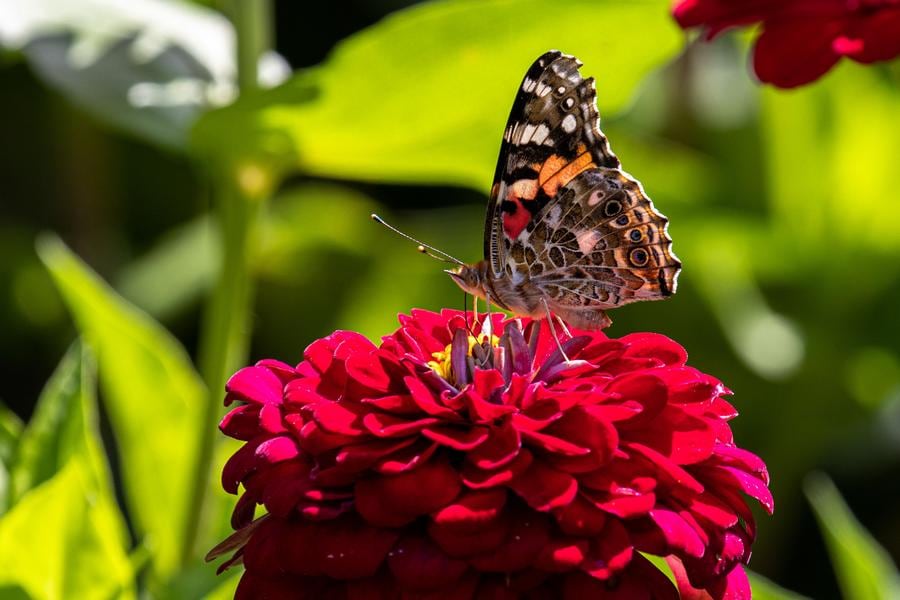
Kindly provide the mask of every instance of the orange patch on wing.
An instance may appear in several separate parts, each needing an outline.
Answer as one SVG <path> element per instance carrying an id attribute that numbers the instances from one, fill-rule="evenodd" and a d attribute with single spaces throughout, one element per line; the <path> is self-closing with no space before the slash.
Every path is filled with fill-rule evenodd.
<path id="1" fill-rule="evenodd" d="M 553 197 L 557 192 L 559 188 L 565 185 L 580 173 L 587 169 L 598 166 L 593 162 L 593 157 L 584 144 L 579 144 L 576 158 L 570 161 L 558 155 L 553 155 L 540 166 L 538 178 L 538 182 L 548 196 Z"/>
<path id="2" fill-rule="evenodd" d="M 548 197 L 554 197 L 560 188 L 565 185 L 580 173 L 590 168 L 598 166 L 593 162 L 593 158 L 590 152 L 584 152 L 578 156 L 572 161 L 564 164 L 561 168 L 555 169 L 555 172 L 540 185 Z"/>

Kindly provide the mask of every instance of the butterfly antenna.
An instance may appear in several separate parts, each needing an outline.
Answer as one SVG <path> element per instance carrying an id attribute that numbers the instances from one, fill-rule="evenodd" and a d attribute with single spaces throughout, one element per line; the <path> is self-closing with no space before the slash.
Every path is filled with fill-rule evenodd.
<path id="1" fill-rule="evenodd" d="M 430 257 L 440 261 L 458 265 L 464 265 L 465 263 L 446 253 L 422 242 L 401 231 L 389 224 L 374 212 L 371 216 L 372 220 L 384 226 L 395 233 L 417 244 L 417 250 L 422 253 Z"/>

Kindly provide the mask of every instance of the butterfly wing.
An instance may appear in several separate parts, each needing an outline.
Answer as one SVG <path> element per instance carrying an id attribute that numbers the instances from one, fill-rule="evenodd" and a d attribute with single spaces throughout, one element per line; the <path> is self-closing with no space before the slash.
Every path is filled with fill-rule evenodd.
<path id="1" fill-rule="evenodd" d="M 636 301 L 662 299 L 675 293 L 681 265 L 672 251 L 672 241 L 667 232 L 668 219 L 656 210 L 639 183 L 618 169 L 595 168 L 582 172 L 567 183 L 526 228 L 525 233 L 513 245 L 509 259 L 520 256 L 519 245 L 524 262 L 511 265 L 514 269 L 527 269 L 532 284 L 543 294 L 552 310 L 576 327 L 593 328 L 609 324 L 602 311 Z"/>
<path id="2" fill-rule="evenodd" d="M 506 130 L 488 211 L 485 240 L 485 256 L 495 277 L 509 277 L 518 282 L 527 278 L 554 311 L 575 327 L 600 329 L 609 323 L 604 310 L 635 301 L 661 299 L 675 292 L 681 264 L 672 252 L 666 217 L 656 210 L 638 182 L 622 171 L 600 128 L 593 80 L 580 78 L 578 60 L 554 51 L 544 55 L 530 67 L 517 95 Z"/>
<path id="3" fill-rule="evenodd" d="M 509 245 L 569 180 L 583 170 L 595 167 L 617 168 L 620 163 L 610 149 L 606 138 L 600 130 L 593 78 L 583 79 L 577 69 L 581 64 L 576 58 L 551 50 L 536 60 L 528 70 L 519 88 L 505 129 L 486 217 L 484 245 L 484 254 L 495 277 L 500 277 L 504 271 Z"/>

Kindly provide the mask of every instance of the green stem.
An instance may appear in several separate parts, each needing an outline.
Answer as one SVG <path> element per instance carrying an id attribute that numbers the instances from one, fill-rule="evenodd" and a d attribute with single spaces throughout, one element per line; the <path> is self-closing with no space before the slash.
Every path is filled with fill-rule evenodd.
<path id="1" fill-rule="evenodd" d="M 217 435 L 216 425 L 220 417 L 224 385 L 229 375 L 245 363 L 251 331 L 250 316 L 254 286 L 251 271 L 253 244 L 252 234 L 261 202 L 241 180 L 241 170 L 237 164 L 213 164 L 212 174 L 213 208 L 220 234 L 222 260 L 217 282 L 205 310 L 199 350 L 199 366 L 208 390 L 192 487 L 190 494 L 184 541 L 181 553 L 182 564 L 191 563 L 198 539 Z M 241 95 L 257 90 L 257 63 L 261 54 L 270 48 L 272 7 L 270 0 L 221 0 L 223 12 L 230 16 L 236 30 L 237 48 L 238 84 Z"/>

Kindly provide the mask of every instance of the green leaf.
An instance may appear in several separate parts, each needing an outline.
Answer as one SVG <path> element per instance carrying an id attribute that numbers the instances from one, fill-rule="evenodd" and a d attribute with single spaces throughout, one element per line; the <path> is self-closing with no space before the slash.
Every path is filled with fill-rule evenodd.
<path id="1" fill-rule="evenodd" d="M 129 265 L 117 280 L 116 287 L 125 298 L 158 318 L 169 316 L 200 298 L 212 285 L 221 259 L 219 230 L 210 222 L 209 217 L 205 216 L 171 230 L 161 237 L 151 250 Z M 164 280 L 168 285 L 159 285 Z"/>
<path id="2" fill-rule="evenodd" d="M 781 587 L 770 580 L 754 572 L 747 570 L 747 573 L 751 586 L 753 600 L 807 600 L 807 597 L 801 595 Z"/>
<path id="3" fill-rule="evenodd" d="M 0 593 L 5 598 L 29 597 L 35 600 L 134 598 L 132 570 L 120 538 L 121 515 L 111 497 L 97 488 L 93 467 L 84 454 L 73 457 L 56 475 L 24 496 L 0 521 Z"/>
<path id="4" fill-rule="evenodd" d="M 814 510 L 834 567 L 845 600 L 890 600 L 900 597 L 900 576 L 887 553 L 857 520 L 844 501 L 833 482 L 825 474 L 814 474 L 806 479 L 805 492 Z"/>
<path id="5" fill-rule="evenodd" d="M 846 61 L 821 82 L 793 91 L 765 87 L 762 96 L 762 116 L 765 166 L 770 190 L 773 230 L 782 238 L 783 250 L 779 258 L 789 251 L 793 259 L 779 262 L 794 272 L 806 272 L 818 268 L 827 253 L 829 271 L 841 268 L 849 276 L 856 275 L 861 261 L 868 263 L 873 255 L 884 255 L 894 265 L 900 239 L 896 234 L 896 224 L 900 218 L 900 203 L 884 201 L 884 192 L 895 186 L 896 158 L 900 153 L 900 115 L 896 109 L 900 87 L 877 70 Z M 872 284 L 893 285 L 894 271 L 871 269 L 870 277 L 862 278 L 856 288 L 866 291 Z M 845 165 L 865 162 L 865 177 L 848 177 Z M 849 302 L 846 293 L 861 293 L 856 289 L 844 291 L 840 277 L 830 277 L 842 291 L 842 301 Z M 854 198 L 852 211 L 847 209 L 847 198 Z"/>
<path id="6" fill-rule="evenodd" d="M 559 3 L 548 0 L 489 0 L 478 2 L 435 1 L 400 11 L 339 44 L 324 64 L 296 75 L 283 86 L 203 117 L 192 136 L 199 150 L 236 170 L 247 164 L 268 165 L 325 176 L 362 180 L 458 183 L 488 190 L 500 138 L 516 89 L 529 65 L 541 54 L 552 47 L 577 56 L 585 63 L 584 73 L 596 77 L 601 114 L 608 115 L 624 109 L 644 76 L 675 53 L 683 38 L 670 17 L 668 2 L 657 0 L 637 2 L 587 1 Z"/>
<path id="7" fill-rule="evenodd" d="M 22 435 L 17 448 L 15 464 L 11 473 L 11 500 L 13 504 L 27 492 L 55 475 L 75 455 L 83 456 L 91 467 L 98 488 L 112 491 L 111 481 L 100 442 L 96 411 L 94 365 L 86 349 L 76 342 L 65 355 L 40 396 L 33 415 Z"/>
<path id="8" fill-rule="evenodd" d="M 36 74 L 99 119 L 146 139 L 173 148 L 183 147 L 190 127 L 201 113 L 210 107 L 225 104 L 235 96 L 234 30 L 229 21 L 212 9 L 187 2 L 156 0 L 30 0 L 0 0 L 0 47 L 22 51 Z M 273 54 L 261 60 L 261 74 L 266 74 L 270 83 L 282 80 L 289 69 L 282 59 Z"/>
<path id="9" fill-rule="evenodd" d="M 16 414 L 0 402 L 0 516 L 6 511 L 9 501 L 10 472 L 12 468 L 14 455 L 23 426 L 21 421 Z"/>
<path id="10" fill-rule="evenodd" d="M 84 336 L 96 350 L 104 399 L 121 453 L 125 495 L 137 529 L 152 552 L 157 573 L 166 576 L 176 568 L 180 544 L 186 528 L 187 492 L 191 489 L 202 419 L 203 386 L 183 348 L 168 332 L 146 315 L 126 303 L 83 263 L 58 238 L 48 237 L 38 241 L 39 254 L 51 273 Z"/>
<path id="11" fill-rule="evenodd" d="M 240 574 L 236 574 L 226 579 L 214 590 L 205 596 L 205 600 L 230 600 L 234 597 L 236 588 L 240 578 Z"/>
<path id="12" fill-rule="evenodd" d="M 752 597 L 756 600 L 806 600 L 805 597 L 780 587 L 766 578 L 747 569 L 745 569 L 751 585 L 752 593 Z M 662 572 L 673 584 L 677 585 L 674 575 L 669 565 L 664 557 L 647 554 L 642 552 L 641 554 Z"/>
<path id="13" fill-rule="evenodd" d="M 370 215 L 377 207 L 370 198 L 348 187 L 332 184 L 316 183 L 293 188 L 281 194 L 269 205 L 259 221 L 256 237 L 261 241 L 254 257 L 254 270 L 264 276 L 284 278 L 299 278 L 313 270 L 308 263 L 310 254 L 327 250 L 335 250 L 356 255 L 370 255 L 373 239 L 382 239 L 385 231 L 371 222 Z M 340 211 L 341 219 L 335 219 L 335 211 Z"/>

